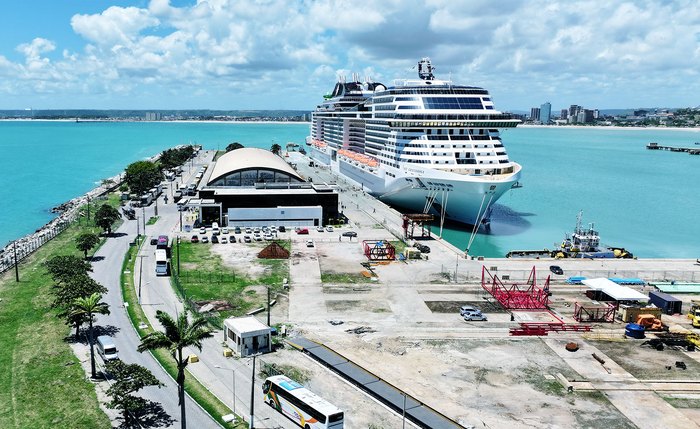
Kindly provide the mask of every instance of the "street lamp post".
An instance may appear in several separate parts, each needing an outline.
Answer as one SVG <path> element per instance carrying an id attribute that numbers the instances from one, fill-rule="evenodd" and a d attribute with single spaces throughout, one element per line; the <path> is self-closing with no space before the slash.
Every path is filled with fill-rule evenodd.
<path id="1" fill-rule="evenodd" d="M 231 371 L 232 373 L 232 379 L 233 399 L 233 414 L 236 415 L 236 392 L 235 373 L 235 369 L 232 369 L 224 368 L 219 365 L 214 365 L 214 367 L 222 370 Z"/>
<path id="2" fill-rule="evenodd" d="M 403 396 L 403 401 L 402 420 L 402 429 L 405 429 L 405 422 L 406 404 L 406 393 L 404 393 Z"/>
<path id="3" fill-rule="evenodd" d="M 177 239 L 177 272 L 178 278 L 180 275 L 180 236 L 178 236 Z"/>
<path id="4" fill-rule="evenodd" d="M 140 305 L 141 303 L 141 292 L 142 276 L 143 258 L 147 257 L 148 256 L 142 254 L 137 256 L 140 258 L 139 270 L 139 274 L 138 295 L 138 301 Z"/>
<path id="5" fill-rule="evenodd" d="M 143 224 L 144 240 L 146 236 L 146 228 L 145 211 L 145 207 L 142 207 L 142 220 Z"/>

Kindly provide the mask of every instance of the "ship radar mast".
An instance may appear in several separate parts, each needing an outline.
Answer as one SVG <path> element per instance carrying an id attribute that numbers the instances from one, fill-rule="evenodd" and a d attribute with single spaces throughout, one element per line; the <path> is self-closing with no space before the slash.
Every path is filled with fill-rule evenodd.
<path id="1" fill-rule="evenodd" d="M 418 72 L 420 79 L 425 80 L 433 80 L 434 78 L 433 71 L 434 69 L 431 63 L 429 58 L 426 57 L 421 59 L 418 63 Z"/>

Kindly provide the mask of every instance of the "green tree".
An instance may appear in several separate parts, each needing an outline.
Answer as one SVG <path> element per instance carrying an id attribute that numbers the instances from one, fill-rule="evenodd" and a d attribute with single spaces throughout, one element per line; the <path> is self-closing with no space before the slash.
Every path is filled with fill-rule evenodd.
<path id="1" fill-rule="evenodd" d="M 125 427 L 131 427 L 133 422 L 132 417 L 138 415 L 140 411 L 144 409 L 148 402 L 147 400 L 141 397 L 132 395 L 147 386 L 156 386 L 160 388 L 163 384 L 146 368 L 137 364 L 127 364 L 119 360 L 111 360 L 106 365 L 106 369 L 113 378 L 113 382 L 110 386 L 106 393 L 112 399 L 107 404 L 107 408 L 121 410 Z"/>
<path id="2" fill-rule="evenodd" d="M 84 258 L 87 259 L 87 252 L 95 247 L 99 244 L 99 239 L 98 235 L 90 232 L 85 232 L 87 233 L 83 233 L 76 238 L 76 245 L 77 249 L 84 252 Z"/>
<path id="3" fill-rule="evenodd" d="M 213 336 L 207 326 L 204 318 L 198 318 L 189 323 L 187 310 L 175 320 L 168 314 L 158 309 L 156 318 L 164 328 L 164 332 L 155 331 L 143 337 L 137 349 L 140 352 L 157 349 L 167 349 L 175 361 L 177 366 L 178 372 L 176 381 L 178 385 L 178 398 L 181 411 L 181 428 L 186 429 L 185 402 L 185 369 L 188 363 L 187 357 L 183 357 L 183 348 L 193 346 L 201 350 L 203 339 Z"/>
<path id="4" fill-rule="evenodd" d="M 106 293 L 107 289 L 90 277 L 88 273 L 92 270 L 90 263 L 74 255 L 67 255 L 63 256 L 56 256 L 52 258 L 45 263 L 46 268 L 54 283 L 50 289 L 54 297 L 51 307 L 61 310 L 55 315 L 59 318 L 66 319 L 66 324 L 75 327 L 75 335 L 78 335 L 80 326 L 84 323 L 84 317 L 71 314 L 72 305 L 76 298 L 86 297 L 94 293 Z"/>
<path id="5" fill-rule="evenodd" d="M 100 227 L 110 236 L 112 232 L 112 226 L 121 216 L 118 210 L 108 204 L 104 204 L 100 206 L 94 216 L 95 220 L 95 224 Z"/>
<path id="6" fill-rule="evenodd" d="M 276 144 L 272 144 L 270 151 L 273 153 L 276 155 L 280 155 L 281 147 L 279 144 L 275 143 Z"/>
<path id="7" fill-rule="evenodd" d="M 124 180 L 131 191 L 139 196 L 144 194 L 147 191 L 162 181 L 162 172 L 156 164 L 150 161 L 137 161 L 126 167 Z"/>
<path id="8" fill-rule="evenodd" d="M 168 149 L 162 152 L 159 158 L 159 162 L 161 169 L 171 169 L 175 167 L 183 164 L 193 155 L 194 151 L 194 147 L 190 145 L 183 147 Z"/>
<path id="9" fill-rule="evenodd" d="M 225 148 L 226 153 L 237 149 L 244 148 L 244 146 L 238 142 L 234 142 L 230 144 Z"/>
<path id="10" fill-rule="evenodd" d="M 98 293 L 94 293 L 87 297 L 78 298 L 74 301 L 71 315 L 77 317 L 82 317 L 88 320 L 89 328 L 89 340 L 91 364 L 91 376 L 94 380 L 96 377 L 96 372 L 94 354 L 93 327 L 94 315 L 99 314 L 109 314 L 109 305 L 101 301 L 102 295 Z"/>
<path id="11" fill-rule="evenodd" d="M 49 274 L 56 285 L 60 285 L 65 282 L 78 276 L 86 276 L 93 270 L 90 262 L 84 260 L 74 255 L 62 255 L 58 256 L 55 256 L 48 260 L 44 264 Z M 69 301 L 72 302 L 73 298 Z"/>

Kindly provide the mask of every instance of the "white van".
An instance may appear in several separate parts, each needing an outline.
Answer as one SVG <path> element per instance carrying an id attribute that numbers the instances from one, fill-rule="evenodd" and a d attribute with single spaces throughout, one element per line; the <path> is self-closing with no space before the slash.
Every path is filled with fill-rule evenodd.
<path id="1" fill-rule="evenodd" d="M 112 360 L 119 359 L 118 351 L 111 337 L 102 335 L 104 336 L 98 336 L 96 345 L 97 351 L 105 363 Z"/>
<path id="2" fill-rule="evenodd" d="M 214 235 L 218 235 L 220 234 L 220 230 L 219 225 L 217 222 L 213 222 L 212 225 L 212 234 Z"/>

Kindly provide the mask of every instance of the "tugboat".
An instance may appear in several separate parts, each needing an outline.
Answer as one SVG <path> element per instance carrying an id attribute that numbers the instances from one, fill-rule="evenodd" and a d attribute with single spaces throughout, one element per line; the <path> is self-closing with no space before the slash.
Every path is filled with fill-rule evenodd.
<path id="1" fill-rule="evenodd" d="M 565 234 L 565 237 L 558 249 L 554 250 L 545 249 L 539 250 L 514 250 L 506 254 L 506 258 L 553 258 L 557 259 L 570 258 L 613 258 L 630 259 L 634 257 L 632 253 L 621 247 L 613 247 L 601 246 L 599 234 L 594 228 L 594 224 L 592 222 L 586 230 L 582 226 L 582 211 L 580 211 L 577 217 L 576 227 L 571 235 Z"/>
<path id="2" fill-rule="evenodd" d="M 624 248 L 600 246 L 599 232 L 594 229 L 594 225 L 592 222 L 586 230 L 582 226 L 582 211 L 580 211 L 577 217 L 577 221 L 575 229 L 571 237 L 567 234 L 562 242 L 559 250 L 552 252 L 552 256 L 556 258 L 633 258 L 633 255 Z"/>

